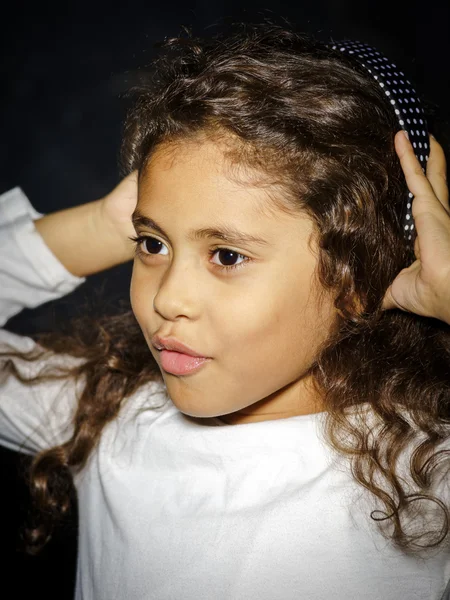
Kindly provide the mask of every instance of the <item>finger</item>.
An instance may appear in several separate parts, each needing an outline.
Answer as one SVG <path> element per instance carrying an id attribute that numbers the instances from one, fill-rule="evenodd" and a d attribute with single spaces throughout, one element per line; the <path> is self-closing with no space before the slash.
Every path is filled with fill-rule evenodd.
<path id="1" fill-rule="evenodd" d="M 429 211 L 434 213 L 443 211 L 446 216 L 448 215 L 447 210 L 438 199 L 430 182 L 424 173 L 411 144 L 402 131 L 395 135 L 395 147 L 406 179 L 407 185 L 414 197 L 412 205 L 412 210 L 413 218 L 416 219 L 421 213 Z"/>
<path id="2" fill-rule="evenodd" d="M 446 210 L 450 213 L 449 198 L 449 193 L 447 181 L 447 171 L 445 154 L 441 145 L 437 142 L 435 138 L 430 136 L 430 152 L 429 159 L 427 163 L 426 172 L 427 177 L 437 197 Z"/>
<path id="3" fill-rule="evenodd" d="M 382 310 L 398 309 L 409 312 L 411 310 L 407 306 L 402 304 L 399 298 L 395 298 L 393 290 L 394 282 L 397 286 L 397 278 L 388 288 L 383 299 L 382 306 Z"/>
<path id="4" fill-rule="evenodd" d="M 137 198 L 137 171 L 134 171 L 128 175 L 116 186 L 115 190 L 124 197 L 130 198 Z"/>
<path id="5" fill-rule="evenodd" d="M 397 306 L 393 298 L 392 293 L 392 287 L 390 286 L 386 292 L 382 303 L 382 310 L 388 310 L 392 309 L 397 308 Z"/>
<path id="6" fill-rule="evenodd" d="M 420 252 L 420 241 L 418 236 L 416 236 L 416 238 L 414 242 L 414 253 L 417 260 L 420 260 L 421 257 Z"/>
<path id="7" fill-rule="evenodd" d="M 137 169 L 126 176 L 123 180 L 125 182 L 130 186 L 136 186 L 138 183 L 138 174 Z"/>
<path id="8" fill-rule="evenodd" d="M 415 292 L 416 288 L 415 282 L 421 269 L 421 262 L 417 260 L 407 268 L 402 269 L 387 290 L 383 299 L 382 306 L 382 310 L 388 310 L 392 308 L 396 308 L 405 311 L 423 315 L 424 313 Z"/>
<path id="9" fill-rule="evenodd" d="M 408 186 L 408 187 L 414 196 L 418 196 L 420 194 L 434 194 L 431 184 L 424 173 L 420 164 L 415 154 L 412 146 L 410 142 L 405 136 L 405 132 L 401 130 L 395 135 L 395 148 L 401 164 Z"/>

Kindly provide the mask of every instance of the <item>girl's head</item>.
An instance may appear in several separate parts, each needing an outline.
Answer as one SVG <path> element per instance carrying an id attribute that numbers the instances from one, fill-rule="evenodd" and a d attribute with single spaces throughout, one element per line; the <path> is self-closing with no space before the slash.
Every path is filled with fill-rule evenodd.
<path id="1" fill-rule="evenodd" d="M 282 210 L 276 206 L 282 188 L 262 180 L 260 173 L 249 166 L 231 165 L 227 149 L 217 140 L 199 136 L 197 140 L 183 142 L 168 150 L 161 146 L 146 164 L 140 178 L 138 210 L 142 217 L 135 222 L 138 236 L 149 236 L 140 243 L 140 252 L 134 263 L 131 290 L 132 307 L 152 353 L 159 364 L 162 359 L 150 340 L 154 334 L 176 338 L 210 359 L 199 371 L 181 376 L 162 371 L 169 395 L 183 413 L 200 417 L 224 415 L 244 409 L 244 414 L 232 415 L 233 423 L 289 417 L 293 415 L 315 412 L 314 397 L 307 373 L 335 318 L 335 311 L 330 298 L 320 306 L 313 279 L 317 259 L 309 244 L 313 231 L 312 222 L 304 212 Z M 163 231 L 144 223 L 144 217 L 154 221 Z"/>
<path id="2" fill-rule="evenodd" d="M 411 254 L 404 241 L 401 220 L 407 187 L 394 148 L 394 135 L 399 127 L 394 113 L 376 82 L 354 63 L 324 45 L 278 27 L 255 28 L 250 35 L 200 43 L 196 40 L 167 41 L 169 52 L 161 60 L 150 91 L 143 88 L 127 124 L 123 156 L 129 170 L 140 169 L 138 213 L 156 222 L 163 232 L 136 218 L 137 235 L 143 236 L 134 265 L 131 290 L 132 307 L 154 358 L 160 363 L 160 355 L 151 342 L 153 334 L 174 337 L 211 359 L 197 373 L 181 376 L 162 371 L 171 398 L 183 413 L 203 417 L 232 414 L 227 420 L 234 423 L 280 418 L 324 410 L 320 392 L 313 386 L 315 362 L 324 343 L 350 320 L 363 326 L 378 318 L 385 290 Z M 226 237 L 211 230 L 237 231 L 260 240 L 246 241 Z"/>

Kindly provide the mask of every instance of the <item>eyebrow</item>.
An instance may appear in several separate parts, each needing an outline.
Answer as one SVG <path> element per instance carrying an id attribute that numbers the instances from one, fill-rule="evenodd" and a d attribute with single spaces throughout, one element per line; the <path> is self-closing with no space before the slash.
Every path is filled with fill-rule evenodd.
<path id="1" fill-rule="evenodd" d="M 230 226 L 223 226 L 219 227 L 208 227 L 188 230 L 187 239 L 191 241 L 196 241 L 204 239 L 219 239 L 227 243 L 239 244 L 244 243 L 250 243 L 265 246 L 270 246 L 269 242 L 265 239 L 242 232 Z M 132 222 L 135 228 L 141 226 L 153 229 L 160 234 L 168 239 L 169 237 L 160 225 L 159 225 L 152 219 L 144 215 L 136 208 L 132 215 Z"/>

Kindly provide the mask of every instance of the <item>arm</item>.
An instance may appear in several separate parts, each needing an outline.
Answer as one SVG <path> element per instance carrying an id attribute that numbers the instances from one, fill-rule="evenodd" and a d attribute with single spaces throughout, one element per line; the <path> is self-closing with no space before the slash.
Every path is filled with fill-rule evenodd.
<path id="1" fill-rule="evenodd" d="M 70 293 L 86 280 L 69 273 L 52 253 L 34 227 L 33 220 L 42 216 L 36 211 L 20 188 L 14 188 L 0 196 L 0 327 L 24 308 L 32 308 Z"/>
<path id="2" fill-rule="evenodd" d="M 137 202 L 137 191 L 136 174 L 131 174 L 126 178 L 113 190 L 103 198 L 84 204 L 49 214 L 35 221 L 34 225 L 48 247 L 70 273 L 78 277 L 82 277 L 108 269 L 114 266 L 133 259 L 133 246 L 128 237 L 135 234 L 131 221 L 131 216 Z"/>
<path id="3" fill-rule="evenodd" d="M 9 356 L 13 352 L 26 353 L 37 349 L 38 344 L 31 338 L 0 329 L 0 444 L 10 449 L 32 454 L 68 439 L 71 434 L 71 418 L 77 404 L 76 387 L 64 379 L 28 385 L 15 378 L 11 365 L 26 379 L 48 366 L 54 367 L 57 363 L 78 362 L 82 359 L 64 355 L 50 356 L 29 362 L 19 357 Z M 34 227 L 33 221 L 43 215 L 36 211 L 20 188 L 15 188 L 0 196 L 0 327 L 10 318 L 25 308 L 32 308 L 69 293 L 86 280 L 69 273 L 52 253 Z"/>
<path id="4" fill-rule="evenodd" d="M 131 175 L 103 199 L 44 216 L 36 211 L 20 188 L 15 188 L 0 196 L 0 327 L 11 317 L 25 308 L 32 308 L 69 293 L 85 281 L 84 275 L 96 272 L 132 258 L 134 251 L 126 235 L 132 235 L 131 215 L 136 205 L 136 184 Z M 20 357 L 10 356 L 13 352 L 26 353 L 38 349 L 38 344 L 30 337 L 22 336 L 0 328 L 0 444 L 10 449 L 31 454 L 66 441 L 72 435 L 72 418 L 78 403 L 79 388 L 66 378 L 27 384 L 17 379 L 11 369 L 11 365 L 26 379 L 58 364 L 77 363 L 85 360 L 64 354 L 50 354 L 29 362 Z M 83 379 L 78 384 L 83 387 Z"/>
<path id="5" fill-rule="evenodd" d="M 85 281 L 86 276 L 132 259 L 134 253 L 133 244 L 127 237 L 136 234 L 130 220 L 137 201 L 137 183 L 135 174 L 131 174 L 102 199 L 44 216 L 35 209 L 21 189 L 17 187 L 0 196 L 0 327 L 24 308 L 32 308 L 70 293 Z"/>

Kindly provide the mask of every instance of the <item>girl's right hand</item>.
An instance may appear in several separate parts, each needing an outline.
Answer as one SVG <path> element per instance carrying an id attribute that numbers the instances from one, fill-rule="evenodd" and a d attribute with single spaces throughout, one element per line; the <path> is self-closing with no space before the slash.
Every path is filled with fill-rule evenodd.
<path id="1" fill-rule="evenodd" d="M 131 219 L 132 214 L 137 204 L 138 185 L 137 187 L 138 172 L 134 171 L 122 180 L 114 189 L 101 199 L 99 206 L 99 227 L 103 228 L 105 225 L 116 235 L 119 242 L 123 242 L 126 254 L 129 260 L 132 260 L 134 256 L 134 247 L 132 243 L 128 238 L 136 235 Z"/>
<path id="2" fill-rule="evenodd" d="M 132 173 L 118 184 L 112 191 L 103 198 L 45 215 L 34 221 L 34 226 L 50 250 L 68 271 L 78 277 L 85 277 L 134 259 L 134 245 L 130 239 L 135 233 L 131 219 L 132 214 L 137 204 L 137 173 Z"/>
<path id="3" fill-rule="evenodd" d="M 430 155 L 425 175 L 415 155 L 411 144 L 401 131 L 395 136 L 395 145 L 406 179 L 408 187 L 414 196 L 412 207 L 412 212 L 417 233 L 414 249 L 417 260 L 399 273 L 387 291 L 383 303 L 383 309 L 397 308 L 420 315 L 440 319 L 450 324 L 450 219 L 449 194 L 446 177 L 446 163 L 443 149 L 434 138 L 430 138 Z"/>

